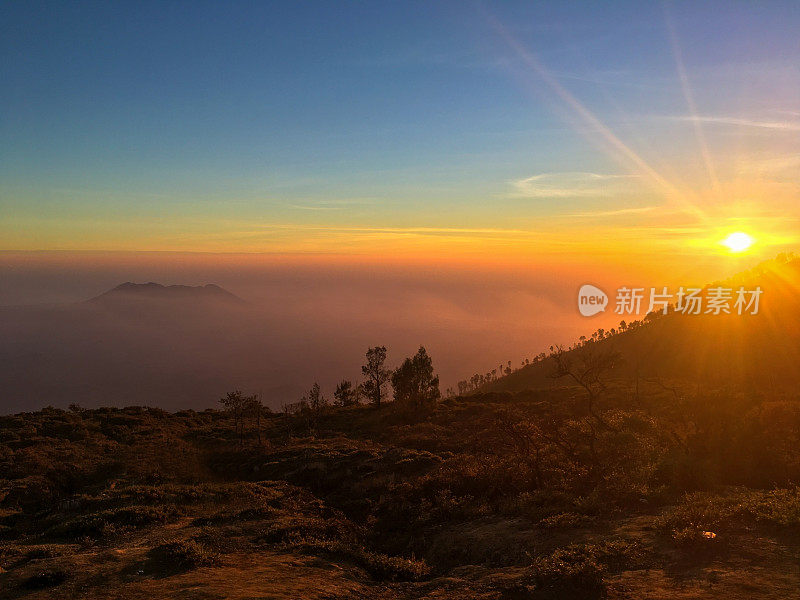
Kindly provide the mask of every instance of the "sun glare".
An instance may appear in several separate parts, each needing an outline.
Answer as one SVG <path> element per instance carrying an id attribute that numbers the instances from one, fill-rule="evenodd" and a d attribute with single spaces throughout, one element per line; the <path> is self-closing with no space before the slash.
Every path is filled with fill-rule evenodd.
<path id="1" fill-rule="evenodd" d="M 740 232 L 730 233 L 725 239 L 723 239 L 720 243 L 728 248 L 732 252 L 737 253 L 742 252 L 750 248 L 755 241 L 751 236 L 746 233 Z"/>

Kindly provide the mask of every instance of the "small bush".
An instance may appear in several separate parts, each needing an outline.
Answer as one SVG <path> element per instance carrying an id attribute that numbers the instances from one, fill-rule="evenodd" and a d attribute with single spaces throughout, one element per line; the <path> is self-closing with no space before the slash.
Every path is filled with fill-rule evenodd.
<path id="1" fill-rule="evenodd" d="M 13 483 L 11 488 L 2 501 L 2 506 L 9 508 L 17 507 L 26 510 L 35 510 L 51 502 L 55 493 L 51 482 L 46 478 L 40 475 L 31 475 Z"/>
<path id="2" fill-rule="evenodd" d="M 592 525 L 595 521 L 590 517 L 574 513 L 566 512 L 547 517 L 539 521 L 538 525 L 543 528 L 560 529 L 580 528 Z"/>
<path id="3" fill-rule="evenodd" d="M 218 563 L 218 555 L 202 544 L 193 540 L 186 540 L 159 545 L 148 552 L 148 557 L 153 567 L 160 571 L 171 572 L 180 572 L 192 570 L 202 566 L 212 565 Z"/>
<path id="4" fill-rule="evenodd" d="M 298 515 L 275 520 L 256 540 L 261 542 L 272 543 L 291 542 L 295 540 L 314 539 L 347 541 L 356 542 L 356 534 L 353 526 L 343 519 L 332 518 L 328 519 L 312 516 L 306 516 Z"/>
<path id="5" fill-rule="evenodd" d="M 657 527 L 665 534 L 671 535 L 676 531 L 686 530 L 724 532 L 740 527 L 757 524 L 774 527 L 787 528 L 800 528 L 800 488 L 768 491 L 733 490 L 724 495 L 697 493 L 687 495 L 682 503 L 667 512 L 656 521 Z"/>
<path id="6" fill-rule="evenodd" d="M 550 556 L 536 560 L 532 565 L 534 586 L 537 597 L 556 600 L 568 598 L 579 598 L 583 600 L 591 600 L 605 598 L 606 592 L 602 569 L 593 559 L 582 557 L 577 559 L 568 552 L 557 551 Z"/>
<path id="7" fill-rule="evenodd" d="M 294 550 L 314 554 L 321 554 L 333 557 L 344 558 L 365 569 L 370 575 L 379 580 L 398 581 L 416 581 L 426 578 L 430 573 L 430 569 L 424 560 L 420 560 L 387 555 L 370 551 L 362 547 L 352 544 L 346 544 L 338 541 L 315 539 L 302 539 L 286 544 Z"/>
<path id="8" fill-rule="evenodd" d="M 16 536 L 17 532 L 11 527 L 6 525 L 0 524 L 0 540 L 12 539 Z"/>
<path id="9" fill-rule="evenodd" d="M 30 549 L 25 553 L 25 558 L 28 560 L 43 559 L 56 557 L 62 555 L 62 551 L 58 546 L 48 545 L 40 545 L 42 546 L 37 546 Z"/>
<path id="10" fill-rule="evenodd" d="M 424 578 L 430 573 L 430 569 L 425 562 L 414 558 L 406 558 L 395 556 L 390 556 L 361 549 L 357 549 L 353 556 L 357 562 L 375 578 L 381 580 L 388 580 L 392 581 L 399 580 L 416 581 Z"/>
<path id="11" fill-rule="evenodd" d="M 722 546 L 720 539 L 712 532 L 705 531 L 692 527 L 687 527 L 672 532 L 672 540 L 678 549 L 684 552 L 695 554 L 709 554 L 718 549 Z"/>
<path id="12" fill-rule="evenodd" d="M 28 578 L 23 582 L 23 586 L 28 589 L 35 590 L 56 587 L 68 579 L 68 574 L 66 571 L 59 569 L 50 569 L 38 573 Z"/>
<path id="13" fill-rule="evenodd" d="M 61 538 L 77 539 L 85 537 L 92 538 L 99 538 L 120 532 L 138 529 L 153 525 L 167 522 L 178 512 L 172 508 L 166 507 L 132 506 L 108 510 L 80 516 L 52 527 L 47 531 L 48 535 Z"/>

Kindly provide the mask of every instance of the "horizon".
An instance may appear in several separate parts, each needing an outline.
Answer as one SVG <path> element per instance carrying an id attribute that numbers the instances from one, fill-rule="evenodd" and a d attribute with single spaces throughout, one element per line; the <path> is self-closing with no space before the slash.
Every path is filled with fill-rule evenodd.
<path id="1" fill-rule="evenodd" d="M 196 285 L 133 282 L 117 283 L 118 267 L 113 260 L 106 273 L 90 272 L 87 281 L 67 279 L 71 293 L 45 304 L 0 305 L 0 337 L 13 343 L 0 348 L 8 373 L 7 397 L 0 403 L 0 414 L 55 404 L 63 407 L 80 400 L 86 407 L 101 404 L 124 405 L 154 404 L 172 410 L 212 408 L 228 388 L 256 394 L 273 410 L 296 402 L 314 381 L 327 399 L 341 380 L 360 381 L 359 368 L 365 349 L 376 344 L 388 346 L 387 365 L 393 369 L 419 346 L 427 348 L 444 390 L 451 393 L 486 373 L 514 374 L 537 357 L 552 354 L 554 348 L 574 348 L 599 332 L 620 333 L 636 321 L 646 323 L 648 294 L 635 312 L 621 313 L 611 299 L 605 310 L 581 316 L 575 290 L 560 265 L 549 276 L 530 281 L 514 271 L 483 272 L 476 283 L 476 269 L 421 274 L 402 263 L 393 269 L 372 264 L 356 270 L 348 260 L 343 266 L 314 268 L 290 263 L 279 269 L 228 273 L 231 284 L 215 288 L 236 298 L 235 304 L 204 294 L 170 296 L 131 293 L 131 288 L 180 289 L 198 293 L 221 279 Z M 791 254 L 749 267 L 724 279 L 696 283 L 701 289 L 726 282 L 732 292 L 745 283 L 750 290 L 767 282 L 763 300 L 755 306 L 759 320 L 745 314 L 739 327 L 721 320 L 722 331 L 696 316 L 699 331 L 714 332 L 711 337 L 690 342 L 705 347 L 734 332 L 772 336 L 793 330 L 790 289 L 798 289 L 798 258 Z M 105 278 L 115 283 L 78 296 L 76 290 Z M 619 296 L 620 290 L 594 279 L 596 292 Z M 780 341 L 786 356 L 800 358 L 800 349 Z M 740 362 L 746 351 L 740 338 L 732 344 Z M 38 274 L 49 288 L 53 273 Z M 207 273 L 206 262 L 194 266 Z M 731 351 L 725 344 L 718 351 Z"/>

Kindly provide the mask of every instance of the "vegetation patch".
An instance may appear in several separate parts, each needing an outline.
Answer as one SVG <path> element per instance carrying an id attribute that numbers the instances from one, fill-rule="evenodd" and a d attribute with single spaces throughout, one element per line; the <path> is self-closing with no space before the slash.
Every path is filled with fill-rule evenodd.
<path id="1" fill-rule="evenodd" d="M 219 563 L 219 556 L 204 544 L 194 540 L 186 540 L 162 544 L 151 549 L 148 553 L 148 560 L 149 566 L 152 570 L 165 573 L 190 571 L 200 567 L 213 565 Z"/>
<path id="2" fill-rule="evenodd" d="M 37 573 L 24 580 L 23 585 L 26 589 L 35 590 L 45 589 L 55 587 L 60 585 L 67 580 L 69 576 L 66 571 L 59 569 L 48 569 Z"/>
<path id="3" fill-rule="evenodd" d="M 176 508 L 168 506 L 131 506 L 78 516 L 63 523 L 55 525 L 46 531 L 46 535 L 58 538 L 79 539 L 84 537 L 99 538 L 164 523 L 171 520 L 180 513 Z"/>
<path id="4" fill-rule="evenodd" d="M 298 539 L 285 545 L 291 549 L 315 555 L 322 555 L 347 560 L 361 567 L 377 580 L 386 581 L 418 581 L 430 576 L 431 569 L 424 560 L 420 560 L 413 558 L 406 558 L 377 553 L 356 545 L 344 543 L 338 540 Z"/>
<path id="5" fill-rule="evenodd" d="M 725 494 L 695 493 L 685 496 L 682 502 L 669 510 L 656 520 L 656 525 L 662 533 L 687 539 L 689 535 L 686 531 L 693 530 L 698 532 L 725 533 L 744 527 L 759 525 L 777 528 L 800 529 L 800 487 L 768 491 L 741 489 L 734 489 Z"/>
<path id="6" fill-rule="evenodd" d="M 532 578 L 537 598 L 559 600 L 567 598 L 580 598 L 586 600 L 592 600 L 604 598 L 606 594 L 606 588 L 603 577 L 603 570 L 599 563 L 588 556 L 576 558 L 573 553 L 557 551 L 550 556 L 535 560 L 532 566 Z"/>

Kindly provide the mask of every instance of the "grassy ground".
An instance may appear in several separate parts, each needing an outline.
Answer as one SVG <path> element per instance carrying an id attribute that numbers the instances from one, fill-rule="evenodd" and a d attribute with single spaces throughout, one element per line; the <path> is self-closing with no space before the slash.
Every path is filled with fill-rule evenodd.
<path id="1" fill-rule="evenodd" d="M 265 419 L 260 445 L 252 428 L 240 445 L 229 416 L 215 411 L 171 414 L 140 408 L 66 412 L 49 410 L 0 419 L 0 598 L 496 598 L 744 598 L 800 598 L 800 493 L 790 484 L 774 490 L 715 483 L 702 492 L 665 488 L 658 476 L 660 462 L 634 492 L 583 486 L 582 466 L 571 479 L 549 472 L 548 486 L 532 486 L 527 456 L 518 456 L 498 423 L 512 407 L 519 426 L 551 406 L 568 407 L 579 392 L 565 389 L 536 394 L 448 400 L 424 415 L 412 418 L 397 407 L 329 409 L 310 427 L 299 418 L 274 415 Z M 648 448 L 656 441 L 638 421 L 635 430 Z M 616 449 L 621 432 L 612 433 Z"/>

